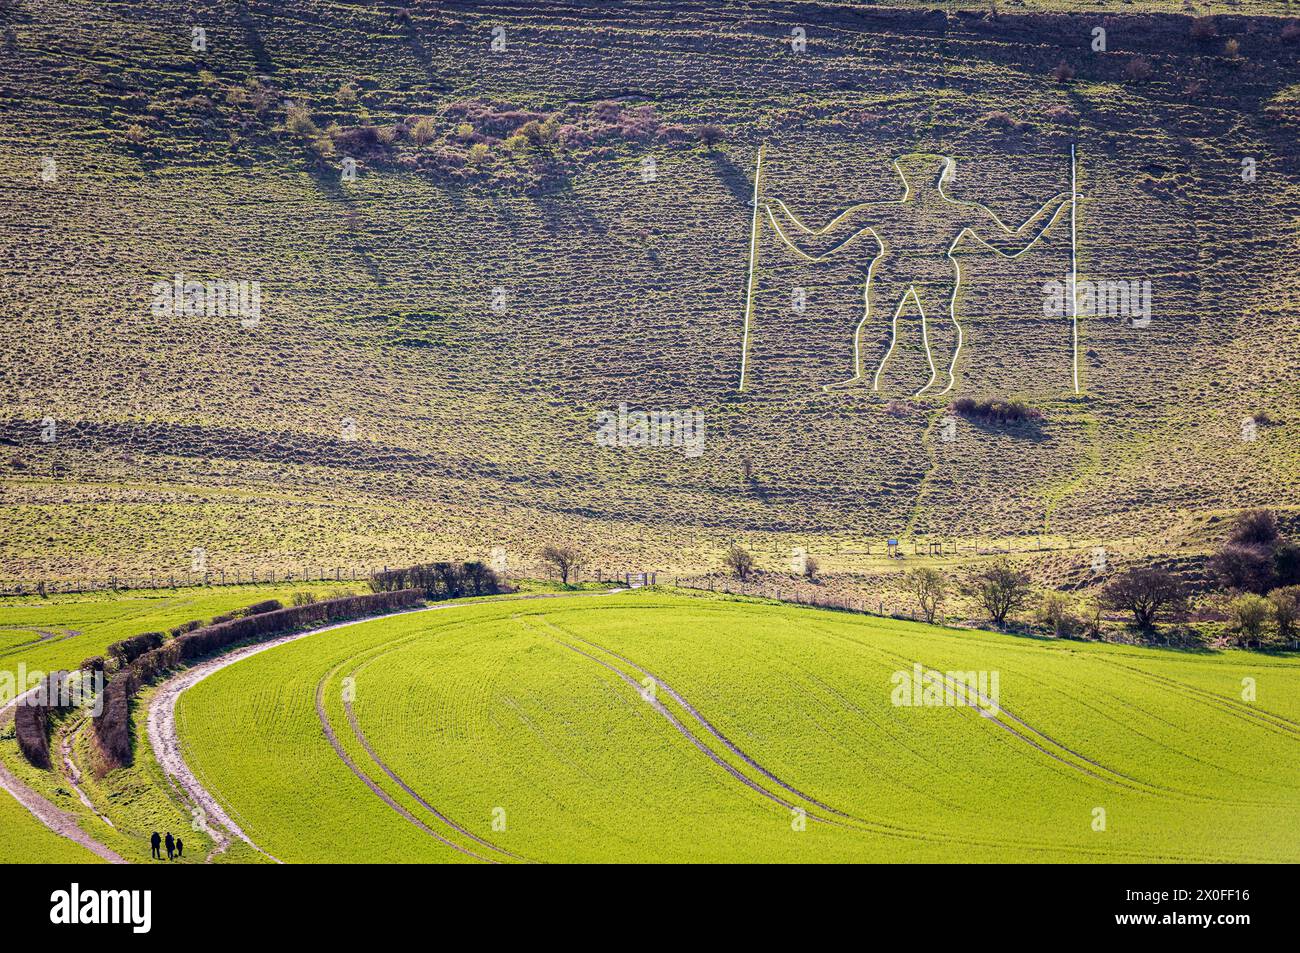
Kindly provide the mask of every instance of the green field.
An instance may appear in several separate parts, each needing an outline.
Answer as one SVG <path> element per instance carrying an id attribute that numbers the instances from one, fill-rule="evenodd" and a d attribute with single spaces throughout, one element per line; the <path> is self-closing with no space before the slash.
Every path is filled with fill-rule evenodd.
<path id="1" fill-rule="evenodd" d="M 212 617 L 265 600 L 278 599 L 287 604 L 292 593 L 306 589 L 322 597 L 333 590 L 359 591 L 365 587 L 354 583 L 311 582 L 307 583 L 129 591 L 122 593 L 85 593 L 53 596 L 43 599 L 33 596 L 0 598 L 0 671 L 16 672 L 20 664 L 29 672 L 77 668 L 83 659 L 103 653 L 108 644 L 149 631 L 165 631 L 192 620 L 208 621 Z"/>
<path id="2" fill-rule="evenodd" d="M 460 607 L 319 634 L 226 668 L 181 697 L 180 728 L 188 762 L 258 845 L 283 861 L 1025 861 L 1295 861 L 1300 858 L 1300 823 L 1293 810 L 1300 787 L 1300 661 L 1238 653 L 1189 653 L 1009 637 L 765 604 L 640 593 L 556 601 Z M 996 718 L 965 706 L 903 707 L 891 704 L 891 675 L 917 663 L 943 670 L 998 672 L 1000 688 Z M 407 814 L 401 813 L 365 785 L 325 738 L 318 706 L 349 761 Z M 1245 678 L 1255 679 L 1257 701 L 1241 700 Z M 648 683 L 662 709 L 642 697 Z"/>

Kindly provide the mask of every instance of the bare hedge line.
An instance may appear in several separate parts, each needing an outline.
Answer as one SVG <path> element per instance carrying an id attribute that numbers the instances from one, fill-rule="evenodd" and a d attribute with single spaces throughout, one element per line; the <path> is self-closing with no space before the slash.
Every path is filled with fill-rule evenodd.
<path id="1" fill-rule="evenodd" d="M 105 689 L 102 711 L 94 720 L 95 736 L 110 768 L 127 766 L 132 763 L 130 703 L 140 689 L 156 681 L 159 676 L 185 663 L 240 643 L 263 641 L 270 637 L 299 629 L 308 628 L 411 608 L 423 601 L 423 593 L 416 589 L 350 596 L 287 608 L 262 602 L 246 611 L 252 614 L 204 626 L 166 641 L 138 656 L 114 675 Z"/>
<path id="2" fill-rule="evenodd" d="M 57 671 L 43 678 L 34 691 L 23 698 L 15 708 L 15 733 L 21 753 L 33 766 L 44 769 L 51 768 L 49 737 L 51 718 L 51 710 L 62 695 L 60 688 L 69 674 L 65 671 Z"/>

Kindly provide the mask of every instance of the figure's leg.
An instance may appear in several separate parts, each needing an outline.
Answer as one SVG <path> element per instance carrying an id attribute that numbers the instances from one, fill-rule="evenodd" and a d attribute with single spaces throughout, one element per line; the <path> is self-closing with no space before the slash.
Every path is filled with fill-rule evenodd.
<path id="1" fill-rule="evenodd" d="M 873 276 L 864 288 L 862 317 L 854 329 L 852 343 L 853 376 L 847 380 L 823 387 L 827 391 L 854 386 L 866 386 L 874 390 L 879 390 L 880 374 L 892 353 L 899 310 L 908 286 Z"/>
<path id="2" fill-rule="evenodd" d="M 923 327 L 926 346 L 932 369 L 932 379 L 915 395 L 940 396 L 948 394 L 954 388 L 956 368 L 963 342 L 963 331 L 955 317 L 955 282 L 947 283 L 933 283 L 917 289 L 925 318 Z"/>
<path id="3" fill-rule="evenodd" d="M 880 392 L 882 378 L 898 344 L 899 319 L 906 308 L 918 306 L 909 283 L 883 282 L 877 286 L 876 300 L 880 306 L 878 312 L 879 317 L 868 347 L 864 347 L 864 358 L 868 358 L 864 363 L 865 373 L 870 374 L 872 391 Z"/>
<path id="4" fill-rule="evenodd" d="M 863 314 L 854 327 L 852 338 L 852 376 L 846 380 L 823 386 L 823 390 L 828 391 L 860 385 L 864 383 L 864 375 L 860 349 L 861 345 L 861 337 L 865 328 L 869 325 L 872 312 L 873 295 L 872 284 L 869 277 L 863 288 Z"/>

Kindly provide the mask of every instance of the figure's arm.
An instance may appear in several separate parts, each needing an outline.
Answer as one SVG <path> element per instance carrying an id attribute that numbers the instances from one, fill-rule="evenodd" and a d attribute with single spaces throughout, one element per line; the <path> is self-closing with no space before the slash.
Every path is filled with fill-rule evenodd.
<path id="1" fill-rule="evenodd" d="M 1013 230 L 1006 225 L 992 212 L 983 206 L 972 203 L 971 207 L 980 213 L 980 223 L 968 229 L 977 240 L 1001 254 L 1009 257 L 1017 255 L 1027 250 L 1047 231 L 1071 202 L 1072 196 L 1068 193 L 1061 193 L 1045 204 L 1019 228 Z"/>
<path id="2" fill-rule="evenodd" d="M 810 229 L 779 199 L 761 199 L 769 221 L 780 238 L 799 255 L 811 261 L 821 261 L 856 239 L 864 232 L 876 233 L 871 229 L 876 220 L 871 210 L 882 203 L 866 203 L 850 207 L 820 229 Z"/>

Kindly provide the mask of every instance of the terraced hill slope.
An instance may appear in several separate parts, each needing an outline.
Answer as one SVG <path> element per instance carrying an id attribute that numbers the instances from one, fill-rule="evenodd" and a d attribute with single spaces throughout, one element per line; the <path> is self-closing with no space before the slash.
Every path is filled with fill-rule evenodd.
<path id="1" fill-rule="evenodd" d="M 1295 504 L 1299 69 L 1284 4 L 1198 5 L 1197 12 L 1232 11 L 1204 27 L 1158 3 L 1093 7 L 1049 0 L 1001 11 L 852 8 L 835 4 L 627 3 L 617 4 L 108 3 L 16 1 L 0 7 L 0 161 L 14 173 L 0 186 L 0 475 L 0 576 L 146 570 L 185 566 L 195 545 L 220 569 L 328 558 L 367 564 L 508 545 L 529 552 L 550 534 L 578 538 L 618 559 L 697 565 L 738 534 L 799 543 L 913 531 L 959 536 L 1047 531 L 1094 538 L 1159 534 L 1188 509 Z M 871 249 L 860 244 L 821 265 L 799 260 L 764 227 L 757 240 L 748 385 L 739 393 L 757 149 L 767 144 L 762 191 L 818 226 L 851 204 L 899 199 L 894 157 L 923 151 L 956 160 L 946 191 L 1017 225 L 1071 185 L 1070 147 L 1078 151 L 1077 258 L 1080 279 L 1151 281 L 1150 324 L 1112 315 L 1079 321 L 1079 393 L 1074 393 L 1072 322 L 1044 315 L 1045 284 L 1071 271 L 1070 228 L 1063 218 L 1014 261 L 973 246 L 960 250 L 962 353 L 952 394 L 910 399 L 926 378 L 926 331 L 913 307 L 898 314 L 897 348 L 881 388 L 822 389 L 849 376 Z M 599 446 L 596 415 L 622 405 L 703 412 L 704 453 Z M 160 306 L 156 283 L 259 281 L 258 320 Z M 940 424 L 958 395 L 1026 397 L 1044 419 L 1005 430 L 958 421 L 948 441 Z M 865 334 L 878 349 L 894 326 L 871 321 Z M 1106 30 L 1106 52 L 1092 51 L 1096 26 Z M 1243 441 L 1243 418 L 1265 421 Z"/>

